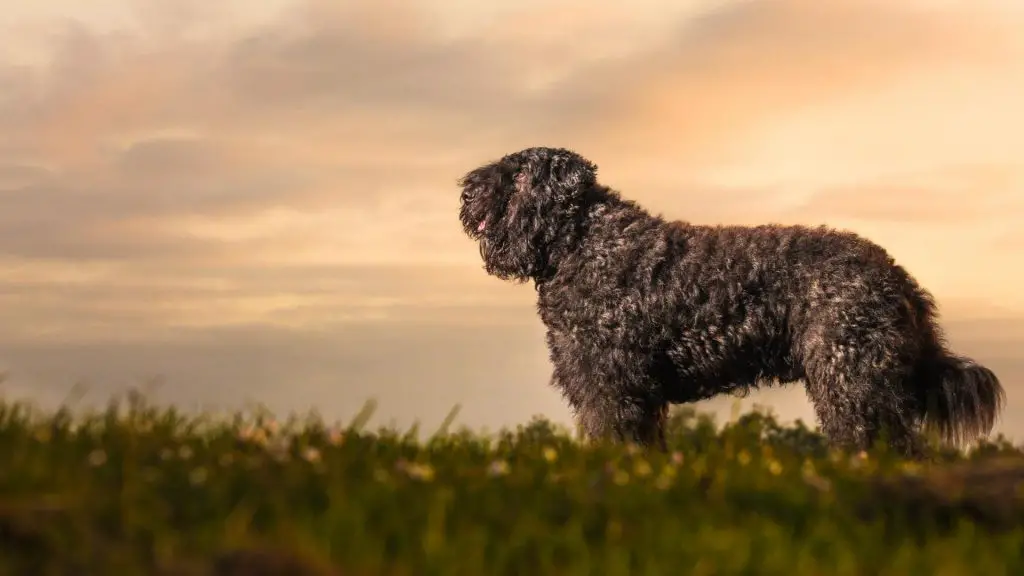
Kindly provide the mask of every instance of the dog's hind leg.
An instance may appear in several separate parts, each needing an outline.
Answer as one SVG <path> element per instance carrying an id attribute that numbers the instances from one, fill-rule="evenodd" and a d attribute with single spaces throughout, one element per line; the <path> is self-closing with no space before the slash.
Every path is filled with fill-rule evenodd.
<path id="1" fill-rule="evenodd" d="M 900 349 L 902 342 L 896 331 L 872 333 L 871 338 L 860 338 L 849 330 L 833 329 L 820 333 L 827 336 L 806 350 L 805 368 L 807 389 L 823 432 L 833 444 L 854 450 L 866 450 L 883 439 L 892 450 L 909 455 L 918 451 L 915 430 L 917 412 L 914 398 L 908 388 L 909 369 Z"/>

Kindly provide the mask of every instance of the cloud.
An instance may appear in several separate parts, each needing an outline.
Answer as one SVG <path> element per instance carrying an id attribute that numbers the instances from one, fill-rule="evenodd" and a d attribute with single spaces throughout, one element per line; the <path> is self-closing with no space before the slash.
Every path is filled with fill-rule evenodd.
<path id="1" fill-rule="evenodd" d="M 990 226 L 993 216 L 1024 215 L 1024 202 L 1019 193 L 1024 185 L 1024 167 L 1010 164 L 969 165 L 947 166 L 930 174 L 890 175 L 886 180 L 819 190 L 795 211 L 808 216 L 858 219 L 879 222 L 915 222 L 956 226 L 981 221 Z"/>
<path id="2" fill-rule="evenodd" d="M 156 400 L 190 408 L 234 410 L 259 401 L 282 416 L 290 411 L 307 413 L 313 406 L 328 419 L 348 420 L 371 398 L 380 402 L 375 424 L 394 423 L 405 430 L 418 420 L 428 429 L 437 425 L 457 403 L 463 406 L 458 422 L 479 429 L 518 425 L 537 413 L 567 424 L 571 415 L 557 391 L 547 386 L 550 370 L 543 347 L 543 329 L 538 322 L 464 325 L 457 328 L 437 319 L 404 324 L 361 321 L 314 330 L 252 324 L 228 327 L 179 329 L 156 337 L 119 341 L 115 347 L 104 341 L 11 341 L 0 337 L 0 371 L 7 370 L 11 376 L 0 388 L 9 397 L 29 397 L 51 408 L 70 397 L 74 384 L 86 385 L 85 405 L 103 404 L 109 396 L 155 380 L 163 383 L 155 390 Z M 1024 363 L 1011 347 L 1024 344 L 1019 322 L 975 321 L 950 324 L 952 338 L 959 351 L 974 357 L 994 370 L 1010 389 L 1009 402 L 999 429 L 1019 438 L 1024 431 L 1024 422 L 1014 416 L 1022 407 L 1017 384 L 1024 375 Z M 811 424 L 814 416 L 801 386 L 759 391 L 741 402 L 748 410 L 754 403 L 769 406 L 784 420 L 800 418 Z M 699 409 L 715 412 L 720 421 L 727 421 L 736 397 L 721 397 L 698 405 Z"/>
<path id="3" fill-rule="evenodd" d="M 970 13 L 868 1 L 814 2 L 806 0 L 782 0 L 757 2 L 731 2 L 685 22 L 660 51 L 606 70 L 604 80 L 631 87 L 609 112 L 607 121 L 596 124 L 595 133 L 611 146 L 625 141 L 639 155 L 653 155 L 650 163 L 660 163 L 671 155 L 676 165 L 698 165 L 727 153 L 731 144 L 773 121 L 779 121 L 800 111 L 850 99 L 906 77 L 940 69 L 1007 61 L 1013 38 L 1011 27 L 999 23 L 998 16 L 981 8 Z"/>
<path id="4" fill-rule="evenodd" d="M 30 71 L 10 66 L 0 73 L 12 87 L 0 106 L 0 124 L 12 164 L 0 176 L 0 197 L 6 207 L 0 242 L 7 254 L 30 257 L 118 258 L 151 254 L 155 257 L 222 254 L 226 260 L 246 248 L 174 233 L 170 224 L 194 217 L 257 218 L 280 208 L 302 213 L 348 208 L 364 214 L 363 223 L 405 221 L 418 205 L 439 219 L 404 227 L 406 234 L 423 232 L 449 245 L 458 241 L 455 227 L 440 219 L 443 210 L 454 210 L 453 179 L 475 164 L 514 147 L 542 142 L 577 144 L 607 167 L 608 177 L 645 194 L 687 203 L 677 207 L 691 213 L 711 205 L 698 194 L 682 196 L 668 192 L 698 181 L 698 165 L 767 120 L 852 94 L 918 70 L 999 56 L 1002 29 L 984 19 L 965 19 L 960 13 L 892 7 L 872 2 L 819 3 L 795 0 L 729 3 L 715 9 L 693 10 L 674 26 L 636 25 L 621 37 L 613 37 L 617 11 L 587 16 L 526 5 L 457 35 L 440 36 L 431 22 L 439 7 L 421 3 L 399 11 L 389 3 L 301 3 L 269 23 L 214 35 L 136 35 L 126 32 L 96 32 L 72 23 L 56 36 L 48 67 Z M 147 10 L 147 31 L 165 17 L 188 21 L 190 10 L 165 14 Z M 576 44 L 595 49 L 607 43 L 619 47 L 597 58 Z M 536 35 L 520 25 L 540 20 Z M 710 211 L 713 219 L 742 211 Z"/>
<path id="5" fill-rule="evenodd" d="M 66 397 L 75 383 L 86 382 L 90 393 L 85 400 L 101 404 L 108 396 L 157 378 L 164 380 L 156 399 L 185 406 L 237 409 L 251 402 L 263 402 L 280 414 L 293 410 L 304 413 L 314 406 L 328 418 L 351 418 L 368 399 L 381 402 L 381 424 L 393 419 L 405 429 L 421 418 L 427 426 L 436 426 L 456 404 L 463 404 L 463 421 L 475 427 L 514 425 L 540 412 L 564 421 L 568 412 L 555 390 L 546 387 L 545 358 L 533 353 L 542 333 L 537 325 L 452 326 L 437 322 L 415 322 L 400 326 L 389 323 L 351 322 L 331 330 L 293 330 L 261 325 L 181 330 L 164 338 L 124 341 L 114 347 L 102 342 L 5 342 L 0 367 L 6 365 L 11 377 L 2 387 L 11 396 L 41 398 L 34 390 L 47 391 L 50 407 Z"/>
<path id="6" fill-rule="evenodd" d="M 430 322 L 446 324 L 456 331 L 461 326 L 515 326 L 537 323 L 530 311 L 531 293 L 520 286 L 502 283 L 465 266 L 363 264 L 262 266 L 237 264 L 223 271 L 216 263 L 203 266 L 192 263 L 168 267 L 158 262 L 124 276 L 118 263 L 87 273 L 56 275 L 52 270 L 33 274 L 36 266 L 18 267 L 7 261 L 0 277 L 0 340 L 36 342 L 57 341 L 73 343 L 106 342 L 112 346 L 138 339 L 149 340 L 187 328 L 210 328 L 245 325 L 256 321 L 270 326 L 317 330 L 346 323 L 376 322 L 384 324 L 412 326 Z"/>
<path id="7" fill-rule="evenodd" d="M 1019 118 L 1012 113 L 1024 50 L 1014 29 L 1021 17 L 983 1 L 967 9 L 865 1 L 779 0 L 665 3 L 659 0 L 596 7 L 583 1 L 478 3 L 370 1 L 217 5 L 216 10 L 191 2 L 176 8 L 133 0 L 120 8 L 84 9 L 81 16 L 20 29 L 0 52 L 0 343 L 24 390 L 48 390 L 79 375 L 124 381 L 130 374 L 169 372 L 175 400 L 263 398 L 286 406 L 326 402 L 341 410 L 379 392 L 395 414 L 446 410 L 467 397 L 492 421 L 507 403 L 515 419 L 562 405 L 555 396 L 522 392 L 542 388 L 549 370 L 529 287 L 504 284 L 482 273 L 476 248 L 458 229 L 456 178 L 470 168 L 518 147 L 543 144 L 572 146 L 599 163 L 603 180 L 665 215 L 703 222 L 851 220 L 915 258 L 941 293 L 989 297 L 1023 311 L 1012 267 L 976 259 L 968 272 L 947 270 L 946 259 L 974 256 L 1000 232 L 1019 239 L 1009 226 L 1019 205 L 1020 171 L 1006 151 L 1019 152 Z"/>

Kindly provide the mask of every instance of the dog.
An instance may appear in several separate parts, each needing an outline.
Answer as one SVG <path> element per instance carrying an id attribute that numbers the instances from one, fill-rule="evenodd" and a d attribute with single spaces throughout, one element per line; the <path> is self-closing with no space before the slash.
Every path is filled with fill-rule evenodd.
<path id="1" fill-rule="evenodd" d="M 466 234 L 478 242 L 485 272 L 503 280 L 534 283 L 553 370 L 551 383 L 561 391 L 586 436 L 665 447 L 665 407 L 752 389 L 766 382 L 804 382 L 822 432 L 835 446 L 861 451 L 881 442 L 909 454 L 917 449 L 921 431 L 931 430 L 946 444 L 961 445 L 990 433 L 1003 407 L 1005 392 L 993 371 L 949 350 L 938 322 L 935 299 L 881 247 L 853 233 L 828 228 L 769 224 L 757 226 L 709 226 L 665 220 L 597 181 L 597 165 L 568 148 L 531 147 L 468 171 L 458 182 L 461 192 L 460 221 Z"/>

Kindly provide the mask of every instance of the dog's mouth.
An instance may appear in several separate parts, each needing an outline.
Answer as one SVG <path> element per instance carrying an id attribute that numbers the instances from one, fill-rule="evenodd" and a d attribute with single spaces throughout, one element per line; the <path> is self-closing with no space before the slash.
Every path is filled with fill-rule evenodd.
<path id="1" fill-rule="evenodd" d="M 489 215 L 482 211 L 475 214 L 469 215 L 463 219 L 466 232 L 471 236 L 478 239 L 484 236 L 489 227 L 488 225 L 490 219 Z"/>

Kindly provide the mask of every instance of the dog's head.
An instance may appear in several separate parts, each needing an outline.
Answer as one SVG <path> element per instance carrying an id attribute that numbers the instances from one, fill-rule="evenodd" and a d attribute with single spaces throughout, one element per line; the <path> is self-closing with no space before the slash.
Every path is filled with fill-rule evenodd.
<path id="1" fill-rule="evenodd" d="M 572 233 L 590 192 L 596 185 L 596 166 L 575 152 L 560 148 L 535 147 L 522 150 L 480 167 L 466 174 L 458 183 L 462 187 L 460 220 L 467 235 L 478 240 L 486 271 L 499 278 L 522 281 L 537 277 L 549 269 L 552 244 Z"/>

